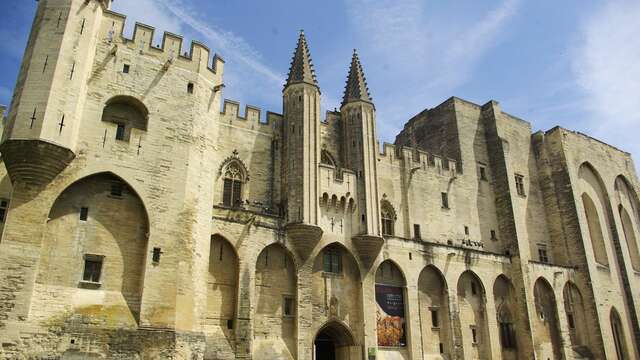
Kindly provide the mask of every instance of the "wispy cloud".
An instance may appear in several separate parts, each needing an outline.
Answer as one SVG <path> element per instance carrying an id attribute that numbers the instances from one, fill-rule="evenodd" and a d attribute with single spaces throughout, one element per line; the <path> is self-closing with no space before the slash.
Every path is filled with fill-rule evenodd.
<path id="1" fill-rule="evenodd" d="M 234 65 L 225 68 L 225 82 L 228 86 L 225 90 L 225 96 L 231 97 L 242 102 L 253 101 L 266 104 L 279 102 L 278 96 L 284 83 L 284 75 L 264 64 L 261 54 L 252 47 L 246 40 L 232 32 L 207 23 L 194 8 L 183 0 L 138 0 L 134 1 L 114 2 L 115 10 L 122 12 L 135 20 L 142 21 L 161 30 L 168 30 L 179 34 L 188 33 L 194 34 L 197 38 L 211 48 L 213 52 L 219 53 L 228 63 Z"/>
<path id="2" fill-rule="evenodd" d="M 475 14 L 473 18 L 461 18 L 459 10 L 452 6 L 437 16 L 430 11 L 431 2 L 420 0 L 397 1 L 393 0 L 350 0 L 346 2 L 353 28 L 366 45 L 362 52 L 376 59 L 382 65 L 364 66 L 374 71 L 369 71 L 368 78 L 375 89 L 382 90 L 382 94 L 374 94 L 378 103 L 381 134 L 391 134 L 397 132 L 410 115 L 423 109 L 427 102 L 450 96 L 452 90 L 466 82 L 476 63 L 499 40 L 499 35 L 507 22 L 517 11 L 519 0 L 505 0 L 493 9 Z M 397 101 L 398 94 L 403 94 L 402 102 Z M 384 83 L 376 83 L 376 79 L 384 79 Z M 388 76 L 389 71 L 393 73 L 393 77 Z"/>
<path id="3" fill-rule="evenodd" d="M 640 156 L 640 146 L 637 139 L 638 131 L 631 131 L 640 128 L 640 113 L 637 108 L 640 103 L 640 43 L 636 40 L 640 30 L 640 2 L 633 0 L 617 0 L 604 3 L 583 24 L 573 66 L 576 81 L 586 94 L 587 100 L 585 104 L 590 115 L 586 120 L 588 129 L 593 135 L 634 153 L 637 161 Z"/>

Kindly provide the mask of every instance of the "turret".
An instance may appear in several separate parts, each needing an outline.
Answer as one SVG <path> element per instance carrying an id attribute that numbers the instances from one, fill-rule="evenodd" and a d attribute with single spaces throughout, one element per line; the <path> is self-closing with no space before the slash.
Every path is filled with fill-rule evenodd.
<path id="1" fill-rule="evenodd" d="M 283 133 L 282 200 L 288 231 L 301 256 L 305 257 L 319 239 L 321 231 L 318 225 L 318 166 L 320 158 L 319 138 L 320 91 L 316 78 L 304 33 L 301 30 L 285 87 L 283 93 L 283 106 L 284 118 Z"/>
<path id="2" fill-rule="evenodd" d="M 0 149 L 12 182 L 39 184 L 47 183 L 65 168 L 75 156 L 74 151 L 83 106 L 86 96 L 87 80 L 91 72 L 98 30 L 103 12 L 108 9 L 111 1 L 59 0 L 43 0 L 39 3 L 17 82 Z"/>
<path id="3" fill-rule="evenodd" d="M 357 173 L 358 198 L 356 215 L 360 218 L 353 221 L 358 224 L 354 244 L 358 247 L 360 254 L 364 261 L 374 259 L 382 244 L 380 225 L 376 159 L 375 107 L 372 101 L 360 61 L 357 53 L 354 49 L 341 107 L 342 121 L 342 143 L 343 164 Z"/>

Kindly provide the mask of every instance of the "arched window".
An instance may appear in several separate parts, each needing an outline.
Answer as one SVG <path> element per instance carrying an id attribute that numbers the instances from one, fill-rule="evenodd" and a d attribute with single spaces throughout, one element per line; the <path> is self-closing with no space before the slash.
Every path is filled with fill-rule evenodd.
<path id="1" fill-rule="evenodd" d="M 242 191 L 245 180 L 245 176 L 243 168 L 237 161 L 232 161 L 227 166 L 224 173 L 223 198 L 223 204 L 226 206 L 239 206 L 242 202 Z"/>
<path id="2" fill-rule="evenodd" d="M 115 135 L 115 139 L 123 141 L 129 141 L 133 128 L 145 131 L 147 130 L 148 114 L 148 110 L 142 102 L 135 98 L 128 96 L 116 96 L 107 101 L 103 110 L 102 121 L 116 124 Z"/>
<path id="3" fill-rule="evenodd" d="M 605 243 L 601 223 L 597 209 L 591 197 L 583 192 L 582 199 L 590 237 L 596 262 L 602 265 L 608 265 L 608 260 L 606 252 Z"/>
<path id="4" fill-rule="evenodd" d="M 331 153 L 326 150 L 322 150 L 321 153 L 321 163 L 335 167 L 337 167 L 337 164 L 334 158 L 331 154 Z"/>
<path id="5" fill-rule="evenodd" d="M 611 325 L 617 357 L 618 360 L 627 360 L 626 353 L 626 346 L 622 324 L 620 317 L 618 313 L 615 308 L 612 308 L 610 315 L 610 319 Z"/>
<path id="6" fill-rule="evenodd" d="M 394 236 L 394 225 L 396 218 L 395 211 L 392 206 L 387 200 L 383 200 L 381 206 L 382 231 L 382 235 Z"/>

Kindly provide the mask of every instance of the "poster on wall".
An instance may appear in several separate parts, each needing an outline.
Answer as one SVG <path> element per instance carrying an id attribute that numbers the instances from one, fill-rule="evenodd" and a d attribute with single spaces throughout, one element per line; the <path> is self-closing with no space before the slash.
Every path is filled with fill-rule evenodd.
<path id="1" fill-rule="evenodd" d="M 377 308 L 377 332 L 378 346 L 401 347 L 406 346 L 405 315 L 403 294 L 404 288 L 400 287 L 381 285 L 376 284 L 375 289 Z"/>

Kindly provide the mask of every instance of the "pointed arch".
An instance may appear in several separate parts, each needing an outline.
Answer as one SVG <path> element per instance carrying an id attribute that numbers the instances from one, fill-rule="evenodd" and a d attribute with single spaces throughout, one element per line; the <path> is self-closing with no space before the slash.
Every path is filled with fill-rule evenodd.
<path id="1" fill-rule="evenodd" d="M 147 108 L 141 101 L 134 97 L 123 95 L 119 95 L 111 98 L 106 102 L 103 109 L 102 118 L 102 122 L 110 122 L 116 124 L 116 140 L 129 141 L 131 134 L 131 129 L 135 128 L 144 131 L 148 129 L 148 120 L 149 112 Z"/>
<path id="2" fill-rule="evenodd" d="M 421 272 L 418 279 L 418 295 L 422 344 L 423 354 L 435 356 L 452 356 L 451 335 L 452 327 L 450 322 L 449 309 L 449 299 L 448 288 L 445 277 L 439 269 L 433 265 L 427 265 Z"/>
<path id="3" fill-rule="evenodd" d="M 406 278 L 402 269 L 396 262 L 391 259 L 386 259 L 379 264 L 376 273 L 376 283 L 381 284 L 393 286 L 406 286 Z"/>
<path id="4" fill-rule="evenodd" d="M 114 318 L 130 321 L 134 324 L 139 318 L 146 263 L 149 231 L 149 218 L 144 203 L 136 191 L 122 178 L 111 172 L 100 172 L 83 177 L 69 184 L 54 200 L 49 211 L 38 271 L 38 283 L 71 288 L 89 288 L 103 291 L 120 292 L 124 300 L 124 304 L 103 304 L 124 311 L 118 314 L 113 314 Z"/>
<path id="5" fill-rule="evenodd" d="M 231 156 L 225 159 L 222 163 L 219 170 L 219 175 L 222 179 L 222 203 L 224 206 L 233 207 L 241 206 L 245 195 L 245 185 L 249 180 L 249 173 L 244 163 L 238 156 L 238 152 L 234 150 Z"/>
<path id="6" fill-rule="evenodd" d="M 215 234 L 211 236 L 207 284 L 207 314 L 206 316 L 208 325 L 215 325 L 222 329 L 224 334 L 227 338 L 231 338 L 231 332 L 236 314 L 237 294 L 239 271 L 239 260 L 237 252 L 235 248 L 229 240 L 220 234 Z"/>
<path id="7" fill-rule="evenodd" d="M 321 164 L 323 164 L 331 166 L 337 169 L 338 167 L 338 163 L 335 159 L 335 157 L 327 150 L 322 148 L 321 153 Z"/>
<path id="8" fill-rule="evenodd" d="M 611 327 L 617 359 L 618 360 L 629 360 L 632 358 L 626 354 L 629 354 L 621 318 L 618 312 L 615 307 L 612 307 L 610 313 L 610 319 Z"/>
<path id="9" fill-rule="evenodd" d="M 640 202 L 636 193 L 630 183 L 623 175 L 619 175 L 615 181 L 615 189 L 619 203 L 618 207 L 618 211 L 621 221 L 622 229 L 621 233 L 626 241 L 632 268 L 637 271 L 640 271 L 640 246 L 637 241 L 640 237 L 640 212 Z"/>
<path id="10" fill-rule="evenodd" d="M 580 165 L 578 173 L 582 201 L 589 233 L 596 262 L 606 266 L 610 263 L 609 262 L 606 249 L 608 240 L 612 240 L 610 232 L 610 226 L 613 222 L 610 216 L 612 214 L 608 195 L 605 184 L 599 173 L 590 162 L 585 162 Z"/>
<path id="11" fill-rule="evenodd" d="M 600 264 L 605 265 L 609 264 L 604 237 L 603 228 L 600 220 L 600 216 L 595 204 L 591 197 L 586 192 L 582 194 L 582 201 L 588 228 L 588 232 L 591 242 L 595 259 Z"/>
<path id="12" fill-rule="evenodd" d="M 345 346 L 353 346 L 357 345 L 355 338 L 352 331 L 347 324 L 342 321 L 336 320 L 329 320 L 322 325 L 318 330 L 315 337 L 313 337 L 317 339 L 321 334 L 325 334 L 331 338 L 332 338 L 336 345 L 340 347 Z"/>
<path id="13" fill-rule="evenodd" d="M 515 293 L 515 289 L 510 279 L 501 273 L 496 279 L 493 286 L 493 293 L 496 309 L 496 315 L 499 331 L 500 343 L 502 347 L 502 359 L 519 358 L 518 352 L 519 348 L 517 339 L 518 327 L 518 319 L 519 314 L 516 303 Z"/>
<path id="14" fill-rule="evenodd" d="M 547 280 L 543 277 L 539 277 L 534 284 L 534 301 L 537 316 L 534 321 L 536 329 L 536 338 L 537 342 L 536 351 L 539 358 L 554 358 L 558 359 L 562 358 L 562 354 L 561 349 L 562 339 L 559 327 L 556 298 L 553 288 Z"/>
<path id="15" fill-rule="evenodd" d="M 470 270 L 466 270 L 460 275 L 457 285 L 457 292 L 459 308 L 459 314 L 460 330 L 462 334 L 464 357 L 475 358 L 492 358 L 491 354 L 490 337 L 486 313 L 486 295 L 485 288 L 481 280 L 477 274 Z"/>

